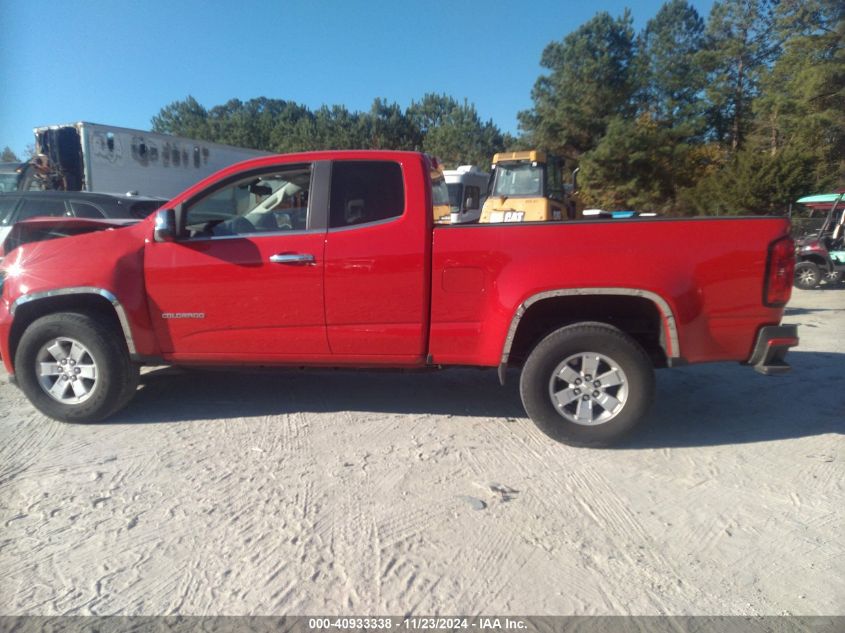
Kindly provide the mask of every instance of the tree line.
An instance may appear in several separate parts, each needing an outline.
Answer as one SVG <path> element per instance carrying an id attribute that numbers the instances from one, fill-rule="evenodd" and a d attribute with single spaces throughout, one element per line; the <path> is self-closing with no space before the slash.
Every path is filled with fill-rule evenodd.
<path id="1" fill-rule="evenodd" d="M 630 11 L 616 18 L 604 12 L 545 49 L 540 63 L 548 71 L 537 80 L 533 90 L 534 109 L 519 114 L 524 141 L 577 158 L 581 168 L 582 196 L 586 204 L 681 213 L 708 214 L 782 211 L 800 195 L 842 185 L 845 174 L 845 5 L 839 0 L 717 0 L 706 22 L 686 0 L 667 1 L 639 34 L 634 32 Z"/>
<path id="2" fill-rule="evenodd" d="M 261 97 L 244 101 L 233 99 L 224 104 L 207 109 L 191 96 L 164 107 L 152 120 L 153 131 L 281 153 L 312 150 L 337 149 L 388 149 L 424 151 L 436 156 L 448 166 L 463 164 L 488 165 L 494 153 L 515 144 L 516 138 L 503 132 L 491 121 L 482 121 L 473 105 L 466 102 L 460 103 L 448 95 L 428 94 L 405 109 L 396 104 L 377 97 L 368 111 L 352 112 L 340 105 L 321 107 L 315 111 L 291 101 Z"/>
<path id="3" fill-rule="evenodd" d="M 447 95 L 427 94 L 404 109 L 378 97 L 369 111 L 353 112 L 338 104 L 313 110 L 291 101 L 261 97 L 244 102 L 236 99 L 207 109 L 190 96 L 165 107 L 151 120 L 155 131 L 277 152 L 345 148 L 417 149 L 436 155 L 448 166 L 474 164 L 486 167 L 496 151 L 537 148 L 568 157 L 573 165 L 578 164 L 581 203 L 611 209 L 626 208 L 676 214 L 778 213 L 799 196 L 845 185 L 845 5 L 839 0 L 717 0 L 705 20 L 687 0 L 668 0 L 638 33 L 629 10 L 616 17 L 602 11 L 559 41 L 546 45 L 540 61 L 544 70 L 532 90 L 533 107 L 519 114 L 519 137 L 507 134 L 491 121 L 482 121 L 473 105 Z"/>

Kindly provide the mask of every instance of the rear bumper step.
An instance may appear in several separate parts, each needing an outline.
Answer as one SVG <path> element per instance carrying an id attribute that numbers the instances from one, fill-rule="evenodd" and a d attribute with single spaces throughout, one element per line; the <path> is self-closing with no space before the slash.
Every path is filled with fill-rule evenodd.
<path id="1" fill-rule="evenodd" d="M 783 360 L 790 347 L 798 346 L 797 325 L 764 326 L 758 334 L 753 353 L 747 362 L 758 372 L 765 375 L 775 375 L 787 373 L 791 370 L 790 365 Z"/>

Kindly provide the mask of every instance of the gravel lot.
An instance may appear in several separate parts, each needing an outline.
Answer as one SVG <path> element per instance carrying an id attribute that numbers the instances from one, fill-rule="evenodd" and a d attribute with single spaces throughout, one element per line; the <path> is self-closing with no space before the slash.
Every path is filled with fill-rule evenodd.
<path id="1" fill-rule="evenodd" d="M 92 426 L 58 424 L 41 416 L 0 376 L 0 604 L 2 614 L 550 614 L 845 614 L 845 290 L 794 291 L 785 322 L 800 324 L 801 347 L 791 353 L 792 375 L 766 378 L 742 366 L 721 364 L 658 372 L 658 399 L 647 428 L 622 449 L 578 449 L 556 444 L 537 431 L 521 410 L 514 373 L 507 388 L 499 388 L 493 371 L 459 370 L 422 374 L 323 372 L 254 373 L 149 371 L 132 405 L 108 423 Z"/>

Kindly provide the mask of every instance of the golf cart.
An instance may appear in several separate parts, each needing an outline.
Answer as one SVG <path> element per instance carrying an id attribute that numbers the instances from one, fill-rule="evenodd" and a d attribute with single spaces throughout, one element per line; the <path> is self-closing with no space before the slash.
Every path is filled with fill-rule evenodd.
<path id="1" fill-rule="evenodd" d="M 796 235 L 796 261 L 794 285 L 802 289 L 812 289 L 818 287 L 823 281 L 833 285 L 840 282 L 845 274 L 845 208 L 845 192 L 840 191 L 836 193 L 815 195 L 802 198 L 797 201 L 808 209 L 811 221 L 816 212 L 827 213 L 819 226 L 805 225 L 805 230 Z M 796 227 L 801 227 L 800 222 L 793 222 Z"/>

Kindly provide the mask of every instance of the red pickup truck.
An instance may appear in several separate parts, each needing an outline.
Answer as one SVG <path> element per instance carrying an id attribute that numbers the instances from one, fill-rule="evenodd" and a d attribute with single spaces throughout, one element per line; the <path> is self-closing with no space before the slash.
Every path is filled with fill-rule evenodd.
<path id="1" fill-rule="evenodd" d="M 586 220 L 544 223 L 434 226 L 433 205 L 444 183 L 434 161 L 422 153 L 377 151 L 328 151 L 258 158 L 223 170 L 176 197 L 149 219 L 130 226 L 74 219 L 44 219 L 18 225 L 8 240 L 15 240 L 0 273 L 0 350 L 6 370 L 38 410 L 58 420 L 88 422 L 109 417 L 126 404 L 135 392 L 142 364 L 429 368 L 468 366 L 497 368 L 502 382 L 508 367 L 521 367 L 520 390 L 527 414 L 552 438 L 575 444 L 607 444 L 624 436 L 645 415 L 654 393 L 654 368 L 717 361 L 739 361 L 767 374 L 789 370 L 783 355 L 798 342 L 795 326 L 780 325 L 793 280 L 794 250 L 787 221 L 779 218 Z"/>

